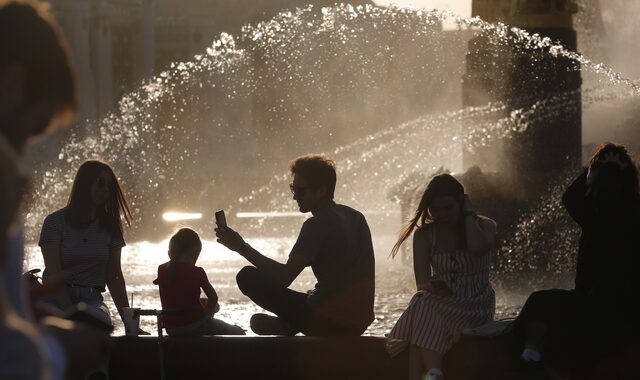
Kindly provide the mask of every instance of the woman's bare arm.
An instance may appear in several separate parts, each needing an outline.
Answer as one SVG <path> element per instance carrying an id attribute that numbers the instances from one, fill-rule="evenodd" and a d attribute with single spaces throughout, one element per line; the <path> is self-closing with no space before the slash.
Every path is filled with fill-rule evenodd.
<path id="1" fill-rule="evenodd" d="M 422 228 L 415 230 L 413 237 L 413 262 L 416 285 L 418 290 L 426 290 L 427 283 L 431 277 L 431 263 L 430 240 L 426 228 Z"/>
<path id="2" fill-rule="evenodd" d="M 496 241 L 496 224 L 492 219 L 470 213 L 465 216 L 465 220 L 467 247 L 470 252 L 475 255 L 482 256 L 488 254 L 495 249 Z"/>
<path id="3" fill-rule="evenodd" d="M 127 297 L 126 286 L 121 267 L 121 248 L 112 248 L 110 252 L 109 259 L 107 265 L 107 271 L 106 282 L 114 303 L 122 319 L 122 308 L 130 306 Z"/>
<path id="4" fill-rule="evenodd" d="M 58 277 L 63 275 L 61 259 L 61 243 L 54 241 L 52 242 L 43 243 L 40 247 L 43 255 L 45 267 L 47 271 L 47 278 L 43 280 L 43 284 L 47 284 L 48 279 L 60 278 Z M 72 304 L 71 300 L 66 290 L 66 287 L 62 287 L 54 294 L 59 307 L 64 310 L 71 306 Z"/>

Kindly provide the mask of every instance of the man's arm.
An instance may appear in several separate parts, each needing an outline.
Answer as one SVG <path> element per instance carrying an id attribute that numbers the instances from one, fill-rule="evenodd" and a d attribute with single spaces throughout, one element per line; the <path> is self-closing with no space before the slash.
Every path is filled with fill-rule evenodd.
<path id="1" fill-rule="evenodd" d="M 208 282 L 202 287 L 202 289 L 207 297 L 204 307 L 205 314 L 211 316 L 218 312 L 220 308 L 218 301 L 219 301 L 218 295 L 212 285 Z"/>
<path id="2" fill-rule="evenodd" d="M 228 227 L 216 228 L 217 241 L 233 251 L 237 252 L 244 257 L 257 268 L 268 276 L 285 286 L 288 287 L 301 272 L 305 267 L 310 265 L 309 259 L 300 255 L 289 256 L 287 263 L 283 264 L 265 256 L 255 249 L 246 243 L 239 233 Z"/>
<path id="3" fill-rule="evenodd" d="M 267 275 L 286 287 L 290 286 L 293 281 L 302 271 L 305 267 L 310 265 L 308 258 L 298 255 L 290 256 L 288 260 L 285 264 L 280 263 L 270 258 L 265 256 L 247 244 L 245 242 L 245 245 L 239 253 L 260 270 Z"/>

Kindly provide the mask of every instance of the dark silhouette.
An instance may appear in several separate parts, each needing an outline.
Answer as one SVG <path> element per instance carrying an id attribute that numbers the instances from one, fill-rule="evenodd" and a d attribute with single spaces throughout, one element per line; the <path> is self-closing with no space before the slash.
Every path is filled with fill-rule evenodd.
<path id="1" fill-rule="evenodd" d="M 217 293 L 209 281 L 204 269 L 195 265 L 202 249 L 202 243 L 197 233 L 189 228 L 182 228 L 170 238 L 168 254 L 171 261 L 158 266 L 158 278 L 153 282 L 158 285 L 163 310 L 174 310 L 180 313 L 175 315 L 165 315 L 164 320 L 164 325 L 169 335 L 180 336 L 219 335 L 245 335 L 244 330 L 238 326 L 232 325 L 214 318 L 213 315 L 220 310 Z M 208 298 L 200 300 L 201 288 Z"/>
<path id="2" fill-rule="evenodd" d="M 301 332 L 307 335 L 329 336 L 334 335 L 361 335 L 374 319 L 373 309 L 375 268 L 372 242 L 369 227 L 363 215 L 357 210 L 333 202 L 336 180 L 335 163 L 326 157 L 315 155 L 305 155 L 297 158 L 290 163 L 290 169 L 293 179 L 290 189 L 302 213 L 310 212 L 314 215 L 304 222 L 296 242 L 285 264 L 279 263 L 263 255 L 247 244 L 239 234 L 230 228 L 219 226 L 216 230 L 218 241 L 230 249 L 239 253 L 255 266 L 244 267 L 237 275 L 237 282 L 241 291 L 264 309 L 275 313 L 277 317 L 261 314 L 254 315 L 251 320 L 251 329 L 258 334 L 274 334 L 291 335 Z M 317 279 L 316 288 L 305 294 L 287 288 L 307 265 L 311 267 Z"/>
<path id="3" fill-rule="evenodd" d="M 25 287 L 21 277 L 24 258 L 23 229 L 21 220 L 17 217 L 23 196 L 26 192 L 29 176 L 22 165 L 22 152 L 29 139 L 71 121 L 77 107 L 74 73 L 69 54 L 57 23 L 45 4 L 27 1 L 0 1 L 0 109 L 0 163 L 2 184 L 0 195 L 0 378 L 41 379 L 81 378 L 87 369 L 94 368 L 106 353 L 108 335 L 89 327 L 50 317 L 38 324 L 34 322 L 28 306 Z"/>
<path id="4" fill-rule="evenodd" d="M 0 1 L 0 8 L 0 108 L 0 149 L 2 156 L 2 204 L 0 222 L 2 245 L 0 263 L 9 266 L 18 265 L 16 274 L 11 267 L 11 273 L 5 278 L 7 290 L 16 290 L 22 268 L 22 257 L 12 257 L 6 249 L 8 231 L 16 216 L 20 203 L 20 199 L 25 192 L 28 178 L 20 157 L 28 140 L 66 121 L 74 114 L 77 106 L 74 77 L 65 42 L 61 39 L 58 25 L 44 5 L 25 2 L 8 2 Z M 8 294 L 11 302 L 19 313 L 26 306 L 19 290 Z"/>
<path id="5" fill-rule="evenodd" d="M 588 378 L 588 374 L 596 373 L 598 365 L 606 358 L 621 353 L 640 336 L 637 331 L 634 302 L 640 291 L 636 275 L 640 262 L 637 234 L 640 229 L 640 202 L 637 167 L 623 146 L 606 143 L 592 157 L 589 167 L 582 172 L 566 190 L 562 199 L 567 211 L 582 231 L 578 253 L 574 290 L 555 289 L 536 292 L 529 297 L 516 321 L 516 330 L 524 340 L 523 360 L 528 363 L 544 363 L 546 367 L 563 376 L 574 378 Z M 613 379 L 613 374 L 602 374 Z"/>
<path id="6" fill-rule="evenodd" d="M 390 355 L 394 356 L 409 346 L 409 379 L 423 379 L 425 375 L 430 379 L 442 379 L 443 356 L 454 344 L 457 336 L 466 328 L 479 326 L 493 319 L 495 308 L 495 295 L 488 278 L 492 254 L 495 249 L 496 224 L 493 220 L 477 215 L 472 209 L 461 183 L 449 174 L 441 174 L 434 177 L 429 183 L 414 214 L 403 227 L 397 242 L 392 249 L 392 257 L 397 254 L 402 244 L 417 227 L 413 236 L 413 260 L 417 291 L 409 305 L 390 333 L 387 347 Z"/>
<path id="7" fill-rule="evenodd" d="M 46 217 L 43 223 L 39 241 L 45 264 L 43 279 L 44 285 L 61 271 L 66 277 L 66 286 L 47 302 L 63 310 L 72 305 L 83 302 L 102 311 L 105 319 L 111 321 L 108 309 L 104 303 L 102 294 L 107 285 L 112 298 L 121 316 L 123 307 L 129 307 L 125 282 L 121 267 L 121 248 L 125 245 L 121 217 L 128 223 L 131 219 L 129 208 L 122 190 L 112 169 L 108 164 L 95 160 L 84 161 L 76 173 L 67 205 Z"/>

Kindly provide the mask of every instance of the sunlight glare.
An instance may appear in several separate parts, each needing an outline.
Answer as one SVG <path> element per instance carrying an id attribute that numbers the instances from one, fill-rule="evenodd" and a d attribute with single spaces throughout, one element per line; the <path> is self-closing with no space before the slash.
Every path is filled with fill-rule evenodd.
<path id="1" fill-rule="evenodd" d="M 163 219 L 168 222 L 182 221 L 189 220 L 197 220 L 202 219 L 202 213 L 194 213 L 174 212 L 165 212 L 163 215 Z"/>

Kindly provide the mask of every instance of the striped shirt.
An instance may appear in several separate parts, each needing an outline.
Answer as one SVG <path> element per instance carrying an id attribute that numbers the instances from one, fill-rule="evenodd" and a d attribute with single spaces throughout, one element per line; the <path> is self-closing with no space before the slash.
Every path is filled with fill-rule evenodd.
<path id="1" fill-rule="evenodd" d="M 106 230 L 100 230 L 98 219 L 82 228 L 74 228 L 65 221 L 64 208 L 47 216 L 43 223 L 40 235 L 39 244 L 41 246 L 46 243 L 56 242 L 60 243 L 61 265 L 63 271 L 67 276 L 67 284 L 105 289 L 107 265 L 111 251 L 126 246 L 122 236 L 115 237 L 110 235 Z M 45 279 L 50 275 L 45 267 L 43 275 Z"/>

